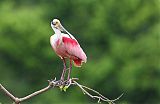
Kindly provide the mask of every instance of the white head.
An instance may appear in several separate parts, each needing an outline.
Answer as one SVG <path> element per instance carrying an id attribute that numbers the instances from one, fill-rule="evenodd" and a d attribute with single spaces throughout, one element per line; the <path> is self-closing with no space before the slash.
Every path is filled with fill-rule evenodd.
<path id="1" fill-rule="evenodd" d="M 53 19 L 52 23 L 51 21 L 51 26 L 52 28 L 55 32 L 56 33 L 66 32 L 69 36 L 70 37 L 74 37 L 63 27 L 58 19 Z"/>
<path id="2" fill-rule="evenodd" d="M 54 30 L 54 28 L 59 29 L 60 29 L 61 25 L 60 21 L 57 19 L 53 19 L 52 23 L 51 21 L 51 26 Z"/>

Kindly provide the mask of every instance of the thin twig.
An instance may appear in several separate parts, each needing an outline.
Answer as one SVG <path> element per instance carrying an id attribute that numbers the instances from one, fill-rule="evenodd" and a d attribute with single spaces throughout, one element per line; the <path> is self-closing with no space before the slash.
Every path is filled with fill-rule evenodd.
<path id="1" fill-rule="evenodd" d="M 16 100 L 15 96 L 11 94 L 8 90 L 3 87 L 1 83 L 0 85 L 0 89 L 9 97 L 10 97 L 11 100 L 16 101 Z"/>
<path id="2" fill-rule="evenodd" d="M 113 104 L 114 104 L 114 102 L 118 100 L 118 98 L 119 100 L 121 96 L 122 97 L 123 94 L 122 93 L 119 97 L 115 98 L 117 99 L 111 100 L 105 97 L 97 91 L 94 90 L 90 88 L 80 84 L 78 82 L 74 81 L 73 80 L 74 84 L 75 84 L 81 89 L 83 93 L 94 99 L 97 98 L 98 99 L 98 103 L 100 103 L 100 101 L 104 101 L 109 103 L 110 104 L 110 103 Z M 88 90 L 94 92 L 96 94 L 98 95 L 93 95 L 89 93 L 87 90 Z M 86 90 L 84 89 L 88 89 Z"/>
<path id="3" fill-rule="evenodd" d="M 105 97 L 97 91 L 94 90 L 86 86 L 82 85 L 81 84 L 82 87 L 94 92 L 95 93 L 102 97 L 103 98 L 109 101 L 112 101 L 113 102 L 120 99 L 123 95 L 123 93 L 118 97 L 116 99 L 110 100 L 109 99 Z"/>
<path id="4" fill-rule="evenodd" d="M 48 86 L 42 89 L 31 94 L 25 97 L 21 98 L 19 98 L 19 102 L 21 102 L 31 98 L 34 96 L 36 96 L 42 93 L 47 91 L 51 88 L 53 87 L 49 85 Z"/>

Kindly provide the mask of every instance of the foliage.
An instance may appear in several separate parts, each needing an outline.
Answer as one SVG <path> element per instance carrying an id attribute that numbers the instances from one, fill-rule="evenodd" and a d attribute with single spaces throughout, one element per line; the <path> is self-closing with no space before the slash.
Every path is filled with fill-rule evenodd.
<path id="1" fill-rule="evenodd" d="M 25 95 L 43 87 L 47 80 L 55 77 L 59 77 L 63 67 L 61 61 L 52 50 L 49 41 L 50 36 L 54 34 L 50 26 L 50 23 L 53 18 L 59 18 L 66 29 L 74 35 L 82 46 L 88 57 L 88 61 L 82 68 L 73 70 L 72 76 L 80 78 L 81 82 L 82 83 L 95 89 L 101 92 L 106 96 L 110 98 L 115 98 L 122 93 L 125 93 L 120 102 L 131 104 L 136 103 L 158 103 L 160 96 L 160 85 L 159 81 L 160 77 L 160 47 L 159 49 L 160 41 L 159 42 L 160 34 L 160 5 L 158 0 L 123 0 L 119 1 L 115 0 L 58 0 L 51 0 L 43 1 L 45 0 L 34 1 L 30 0 L 26 1 L 14 0 L 1 0 L 0 3 L 0 68 L 0 82 L 5 85 L 10 89 L 14 89 L 14 93 L 20 96 Z M 65 94 L 57 90 L 50 91 L 32 100 L 28 103 L 41 104 L 54 102 L 55 103 L 70 103 L 78 102 L 82 103 L 91 101 L 82 94 L 75 88 L 70 88 Z M 0 92 L 0 102 L 4 103 L 8 103 L 8 100 Z"/>

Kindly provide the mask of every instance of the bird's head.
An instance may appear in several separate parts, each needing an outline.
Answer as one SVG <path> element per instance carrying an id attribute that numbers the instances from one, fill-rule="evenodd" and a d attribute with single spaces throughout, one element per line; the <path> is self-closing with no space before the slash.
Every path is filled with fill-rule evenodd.
<path id="1" fill-rule="evenodd" d="M 51 21 L 51 26 L 55 28 L 59 29 L 61 25 L 60 21 L 57 19 L 53 19 L 52 23 Z"/>
<path id="2" fill-rule="evenodd" d="M 51 25 L 52 29 L 56 32 L 54 33 L 59 32 L 64 32 L 68 34 L 70 38 L 71 36 L 71 34 L 63 27 L 58 19 L 53 19 L 52 23 L 51 21 Z"/>
<path id="3" fill-rule="evenodd" d="M 58 19 L 53 19 L 53 21 L 51 21 L 51 26 L 54 31 L 57 30 L 63 32 L 61 31 L 65 31 L 64 27 L 63 27 Z"/>

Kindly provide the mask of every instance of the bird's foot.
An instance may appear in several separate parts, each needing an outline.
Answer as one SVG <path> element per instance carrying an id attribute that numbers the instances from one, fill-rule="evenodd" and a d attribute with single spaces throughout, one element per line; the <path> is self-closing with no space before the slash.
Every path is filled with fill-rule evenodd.
<path id="1" fill-rule="evenodd" d="M 61 91 L 63 91 L 64 83 L 64 78 L 61 78 L 59 81 L 59 87 Z"/>
<path id="2" fill-rule="evenodd" d="M 67 92 L 65 91 L 71 86 L 69 85 L 74 85 L 74 83 L 73 82 L 78 80 L 78 78 L 71 78 L 67 80 L 66 79 L 65 84 L 63 88 L 63 91 Z"/>
<path id="3" fill-rule="evenodd" d="M 71 79 L 63 80 L 59 80 L 59 87 L 61 91 L 65 91 L 66 93 L 66 91 L 70 86 L 71 85 L 75 84 L 73 82 L 73 81 L 77 81 L 79 79 L 77 78 L 69 78 Z"/>
<path id="4" fill-rule="evenodd" d="M 66 93 L 66 91 L 70 86 L 72 83 L 72 79 L 71 78 L 67 80 L 66 80 L 64 84 L 63 91 L 65 91 Z"/>
<path id="5" fill-rule="evenodd" d="M 64 80 L 66 81 L 60 80 L 59 79 L 60 86 L 59 87 L 61 91 L 65 91 L 66 93 L 66 91 L 70 86 L 72 83 L 72 79 L 71 78 L 68 80 Z"/>

